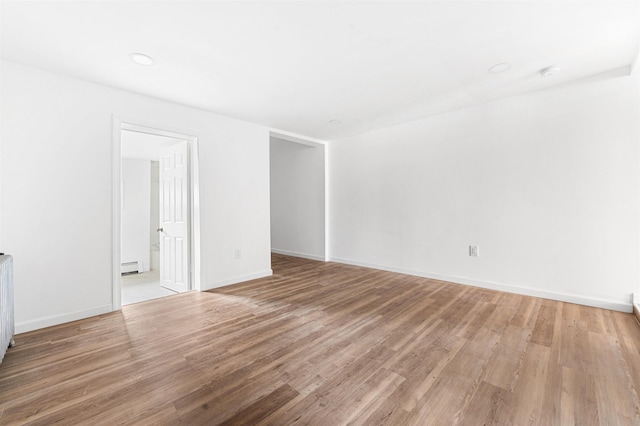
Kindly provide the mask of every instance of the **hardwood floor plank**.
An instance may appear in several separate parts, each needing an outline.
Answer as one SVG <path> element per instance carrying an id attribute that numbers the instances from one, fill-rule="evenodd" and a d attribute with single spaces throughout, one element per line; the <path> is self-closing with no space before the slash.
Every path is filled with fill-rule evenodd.
<path id="1" fill-rule="evenodd" d="M 477 391 L 474 394 L 467 407 L 464 411 L 460 413 L 460 417 L 456 420 L 456 424 L 465 425 L 485 425 L 500 424 L 498 417 L 498 413 L 508 404 L 510 395 L 505 389 L 494 386 L 484 381 L 479 384 Z"/>
<path id="2" fill-rule="evenodd" d="M 548 301 L 544 301 L 538 313 L 534 328 L 532 332 L 531 342 L 550 347 L 551 345 L 554 334 L 554 330 L 556 310 L 553 302 Z"/>
<path id="3" fill-rule="evenodd" d="M 484 326 L 497 333 L 501 334 L 507 326 L 512 325 L 514 317 L 518 313 L 520 305 L 520 298 L 516 295 L 508 293 L 496 293 L 496 298 L 491 302 L 497 307 L 488 318 Z"/>
<path id="4" fill-rule="evenodd" d="M 562 381 L 563 375 L 562 366 L 560 362 L 562 319 L 562 312 L 565 305 L 553 302 L 555 305 L 553 311 L 548 311 L 549 331 L 550 337 L 543 343 L 549 343 L 550 348 L 545 389 L 540 419 L 542 423 L 549 424 L 560 424 L 561 420 Z"/>
<path id="5" fill-rule="evenodd" d="M 594 377 L 598 413 L 604 423 L 615 424 L 640 424 L 640 405 L 638 401 L 638 393 L 624 368 L 609 369 L 608 364 L 624 365 L 622 360 L 618 340 L 612 336 L 608 336 L 593 332 L 589 332 L 589 343 L 594 361 L 591 371 Z"/>
<path id="6" fill-rule="evenodd" d="M 409 355 L 413 358 L 413 369 L 403 373 L 399 365 L 399 373 L 405 377 L 406 379 L 399 387 L 396 393 L 393 397 L 403 409 L 415 415 L 417 411 L 427 398 L 425 396 L 431 389 L 434 386 L 440 383 L 440 378 L 444 370 L 448 367 L 451 360 L 455 358 L 466 342 L 465 340 L 456 336 L 448 334 L 444 334 L 441 338 L 434 340 L 432 344 L 414 356 L 413 353 Z"/>
<path id="7" fill-rule="evenodd" d="M 378 370 L 354 391 L 345 402 L 346 406 L 345 413 L 349 415 L 340 423 L 356 425 L 364 425 L 368 424 L 369 418 L 379 407 L 385 399 L 395 392 L 398 387 L 405 379 L 405 378 L 383 368 Z"/>
<path id="8" fill-rule="evenodd" d="M 599 424 L 600 422 L 596 400 L 595 383 L 594 378 L 588 373 L 570 368 L 562 367 L 562 395 L 560 403 L 561 407 L 561 413 L 560 424 L 579 424 L 583 425 L 594 424 Z"/>
<path id="9" fill-rule="evenodd" d="M 521 301 L 518 310 L 509 324 L 532 330 L 537 319 L 537 315 L 543 299 L 539 299 L 531 297 L 518 297 L 517 300 Z"/>
<path id="10" fill-rule="evenodd" d="M 477 390 L 481 375 L 488 361 L 489 356 L 499 339 L 498 335 L 487 329 L 481 331 L 474 340 L 467 340 L 437 377 L 435 382 L 426 393 L 418 405 L 418 413 L 416 417 L 418 424 L 440 424 L 449 419 L 455 419 L 459 418 Z"/>
<path id="11" fill-rule="evenodd" d="M 477 302 L 467 313 L 457 326 L 452 330 L 452 333 L 467 339 L 472 339 L 484 326 L 488 319 L 495 310 L 496 309 L 496 305 L 484 302 Z"/>
<path id="12" fill-rule="evenodd" d="M 250 405 L 223 422 L 222 425 L 253 425 L 267 417 L 274 411 L 282 405 L 294 398 L 299 394 L 286 383 L 269 394 L 265 395 Z"/>
<path id="13" fill-rule="evenodd" d="M 502 334 L 498 343 L 491 354 L 482 376 L 482 380 L 492 385 L 509 391 L 513 390 L 524 357 L 527 344 L 530 337 L 530 332 L 519 327 L 512 326 L 508 326 Z"/>
<path id="14" fill-rule="evenodd" d="M 0 368 L 0 425 L 223 424 L 272 425 L 297 424 L 315 425 L 536 424 L 640 424 L 640 327 L 633 315 L 471 287 L 354 266 L 273 255 L 273 276 L 203 292 L 192 292 L 127 306 L 117 312 L 16 336 L 17 346 L 9 349 Z"/>
<path id="15" fill-rule="evenodd" d="M 518 377 L 512 393 L 512 401 L 518 401 L 518 404 L 512 404 L 508 407 L 511 414 L 509 420 L 510 424 L 519 425 L 541 423 L 542 408 L 545 394 L 549 389 L 546 388 L 550 349 L 546 346 L 530 342 L 525 349 L 525 355 L 521 364 Z"/>

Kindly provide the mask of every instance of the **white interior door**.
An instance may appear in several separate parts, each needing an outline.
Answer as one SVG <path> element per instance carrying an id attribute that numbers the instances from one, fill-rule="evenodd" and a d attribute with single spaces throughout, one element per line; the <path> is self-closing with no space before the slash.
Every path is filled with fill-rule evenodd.
<path id="1" fill-rule="evenodd" d="M 163 149 L 160 161 L 160 186 L 159 197 L 160 209 L 159 213 L 160 225 L 158 229 L 160 238 L 160 273 L 161 285 L 174 291 L 183 292 L 189 289 L 189 257 L 188 250 L 189 246 L 188 237 L 189 233 L 188 224 L 188 173 L 187 140 Z"/>

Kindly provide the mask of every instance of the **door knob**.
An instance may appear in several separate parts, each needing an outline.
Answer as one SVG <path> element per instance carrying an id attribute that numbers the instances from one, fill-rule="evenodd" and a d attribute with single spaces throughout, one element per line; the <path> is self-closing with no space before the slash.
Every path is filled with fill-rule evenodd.
<path id="1" fill-rule="evenodd" d="M 159 232 L 163 232 L 163 227 L 159 227 L 161 228 L 157 228 L 156 231 Z"/>

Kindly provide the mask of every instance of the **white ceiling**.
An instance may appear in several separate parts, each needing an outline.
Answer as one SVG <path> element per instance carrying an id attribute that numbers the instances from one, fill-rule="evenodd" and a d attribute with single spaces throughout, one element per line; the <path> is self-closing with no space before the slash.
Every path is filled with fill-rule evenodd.
<path id="1" fill-rule="evenodd" d="M 637 54 L 640 31 L 639 1 L 517 1 L 447 1 L 409 2 L 334 2 L 328 1 L 262 2 L 44 1 L 1 1 L 1 54 L 3 59 L 180 103 L 314 138 L 333 139 L 400 123 L 496 99 L 563 84 L 596 75 L 628 73 Z M 155 64 L 145 68 L 128 59 L 131 52 L 141 52 L 155 57 Z M 553 77 L 541 78 L 538 70 L 551 65 L 558 65 L 562 71 Z M 499 74 L 488 73 L 488 68 L 503 61 L 513 64 L 510 70 Z M 331 119 L 340 119 L 342 124 L 329 124 Z"/>

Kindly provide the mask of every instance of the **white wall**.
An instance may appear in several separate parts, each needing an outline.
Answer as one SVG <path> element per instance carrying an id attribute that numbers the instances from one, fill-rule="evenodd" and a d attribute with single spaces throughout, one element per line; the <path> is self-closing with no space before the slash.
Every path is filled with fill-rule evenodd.
<path id="1" fill-rule="evenodd" d="M 330 143 L 331 258 L 344 262 L 367 265 L 459 282 L 624 310 L 631 309 L 631 293 L 637 290 L 639 279 L 639 173 L 640 112 L 638 74 L 515 97 Z M 480 258 L 468 257 L 468 245 L 480 245 Z"/>
<path id="2" fill-rule="evenodd" d="M 291 142 L 271 137 L 270 168 L 271 186 L 271 251 L 319 260 L 325 260 L 325 187 L 324 146 L 310 146 Z"/>
<path id="3" fill-rule="evenodd" d="M 123 158 L 121 164 L 122 195 L 121 216 L 121 263 L 134 262 L 142 262 L 141 271 L 150 271 L 150 243 L 151 237 L 150 233 L 151 211 L 151 162 L 147 160 Z"/>
<path id="4" fill-rule="evenodd" d="M 264 127 L 198 110 L 2 61 L 2 97 L 0 105 L 2 120 L 1 209 L 3 250 L 15 256 L 15 307 L 17 332 L 25 331 L 109 311 L 112 306 L 112 204 L 112 114 L 171 131 L 197 136 L 199 141 L 199 157 L 201 244 L 201 281 L 204 289 L 270 274 L 269 197 L 269 132 Z M 242 259 L 234 260 L 235 248 L 242 249 Z"/>

